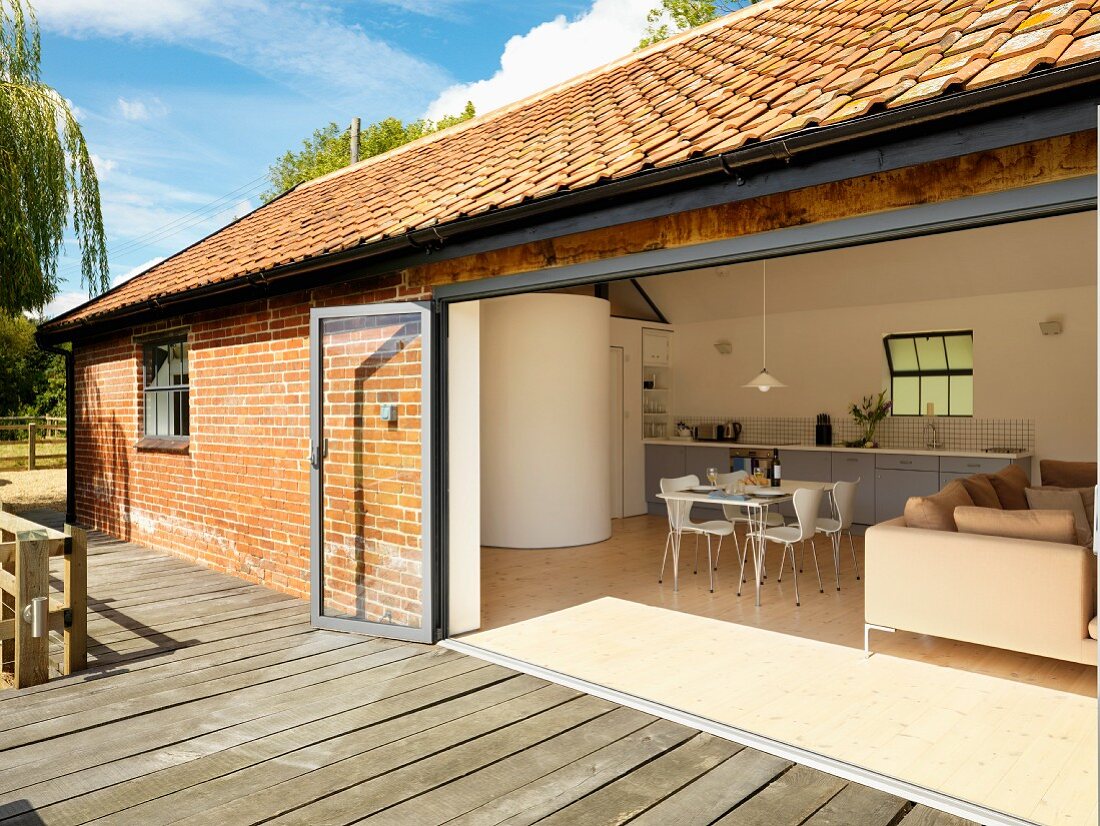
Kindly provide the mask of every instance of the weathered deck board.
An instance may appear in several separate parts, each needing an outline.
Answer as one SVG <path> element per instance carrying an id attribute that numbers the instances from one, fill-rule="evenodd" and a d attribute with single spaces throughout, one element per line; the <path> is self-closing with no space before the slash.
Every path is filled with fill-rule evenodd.
<path id="1" fill-rule="evenodd" d="M 447 650 L 310 629 L 306 604 L 128 543 L 93 534 L 89 545 L 90 669 L 28 690 L 0 692 L 0 824 L 184 824 L 297 823 L 461 824 L 467 826 L 636 822 L 640 826 L 728 823 L 889 824 L 928 826 L 963 822 L 695 730 Z"/>

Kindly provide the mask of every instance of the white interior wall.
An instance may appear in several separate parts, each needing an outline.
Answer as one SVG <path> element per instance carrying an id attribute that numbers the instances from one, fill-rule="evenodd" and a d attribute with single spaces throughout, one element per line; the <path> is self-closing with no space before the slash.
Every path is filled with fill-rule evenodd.
<path id="1" fill-rule="evenodd" d="M 679 356 L 675 366 L 678 410 L 706 415 L 812 416 L 820 411 L 844 416 L 849 403 L 886 385 L 888 376 L 881 338 L 888 333 L 945 329 L 973 329 L 975 353 L 974 416 L 994 418 L 1029 418 L 1036 421 L 1036 454 L 1042 458 L 1095 460 L 1096 456 L 1097 319 L 1095 286 L 922 301 L 783 312 L 771 302 L 768 318 L 768 369 L 789 387 L 765 394 L 741 386 L 759 372 L 761 356 L 761 316 L 674 325 Z M 1063 335 L 1042 336 L 1037 323 L 1052 318 L 1063 320 Z M 733 342 L 733 354 L 721 356 L 712 344 L 723 337 Z"/>
<path id="2" fill-rule="evenodd" d="M 448 365 L 449 489 L 450 493 L 448 563 L 448 626 L 450 634 L 459 634 L 480 628 L 481 500 L 480 455 L 480 301 L 451 305 L 449 312 Z"/>

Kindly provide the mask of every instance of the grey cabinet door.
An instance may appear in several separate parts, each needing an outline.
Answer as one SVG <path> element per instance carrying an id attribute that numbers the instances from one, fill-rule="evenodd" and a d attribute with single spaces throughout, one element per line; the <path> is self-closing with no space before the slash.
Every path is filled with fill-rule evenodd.
<path id="1" fill-rule="evenodd" d="M 878 523 L 894 518 L 903 514 L 906 501 L 913 496 L 925 496 L 933 494 L 939 490 L 939 471 L 877 469 L 875 481 L 875 519 Z"/>
<path id="2" fill-rule="evenodd" d="M 831 481 L 831 468 L 830 453 L 823 451 L 807 451 L 780 449 L 780 460 L 783 479 L 791 481 L 809 481 L 826 482 Z M 788 502 L 779 506 L 778 509 L 790 522 L 795 516 L 793 504 Z M 820 517 L 828 517 L 831 513 L 829 497 L 826 493 L 822 498 L 819 514 Z"/>
<path id="3" fill-rule="evenodd" d="M 669 445 L 651 445 L 646 445 L 645 464 L 646 494 L 647 503 L 660 505 L 663 510 L 664 502 L 657 497 L 660 490 L 659 482 L 661 478 L 673 478 L 685 475 L 685 452 L 689 449 L 683 446 Z"/>
<path id="4" fill-rule="evenodd" d="M 872 525 L 876 522 L 875 499 L 875 454 L 863 454 L 847 452 L 830 453 L 831 459 L 832 481 L 860 482 L 857 486 L 853 522 L 859 525 Z"/>
<path id="5" fill-rule="evenodd" d="M 972 474 L 952 472 L 945 472 L 941 471 L 939 475 L 940 490 L 952 480 L 965 478 Z"/>

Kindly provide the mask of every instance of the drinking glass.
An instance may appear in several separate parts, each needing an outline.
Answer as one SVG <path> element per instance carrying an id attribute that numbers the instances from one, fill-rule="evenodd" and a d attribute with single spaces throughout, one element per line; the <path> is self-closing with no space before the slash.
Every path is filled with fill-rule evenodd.
<path id="1" fill-rule="evenodd" d="M 713 467 L 709 467 L 706 471 L 706 475 L 709 483 L 712 487 L 717 487 L 717 479 L 718 473 L 717 468 Z"/>

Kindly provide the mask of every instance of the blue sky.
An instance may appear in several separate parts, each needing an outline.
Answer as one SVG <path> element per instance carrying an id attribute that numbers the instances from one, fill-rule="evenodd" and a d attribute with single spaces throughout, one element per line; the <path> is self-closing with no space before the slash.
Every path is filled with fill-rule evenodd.
<path id="1" fill-rule="evenodd" d="M 484 113 L 629 52 L 643 31 L 646 10 L 658 0 L 505 1 L 437 0 L 329 0 L 38 0 L 36 6 L 43 31 L 43 77 L 75 106 L 99 172 L 112 278 L 117 282 L 148 263 L 164 258 L 259 204 L 271 160 L 329 121 L 345 123 L 357 114 L 367 122 L 394 114 L 405 119 L 457 111 L 468 98 Z M 60 265 L 66 284 L 47 314 L 55 314 L 87 298 L 79 283 L 76 245 L 70 243 Z"/>

